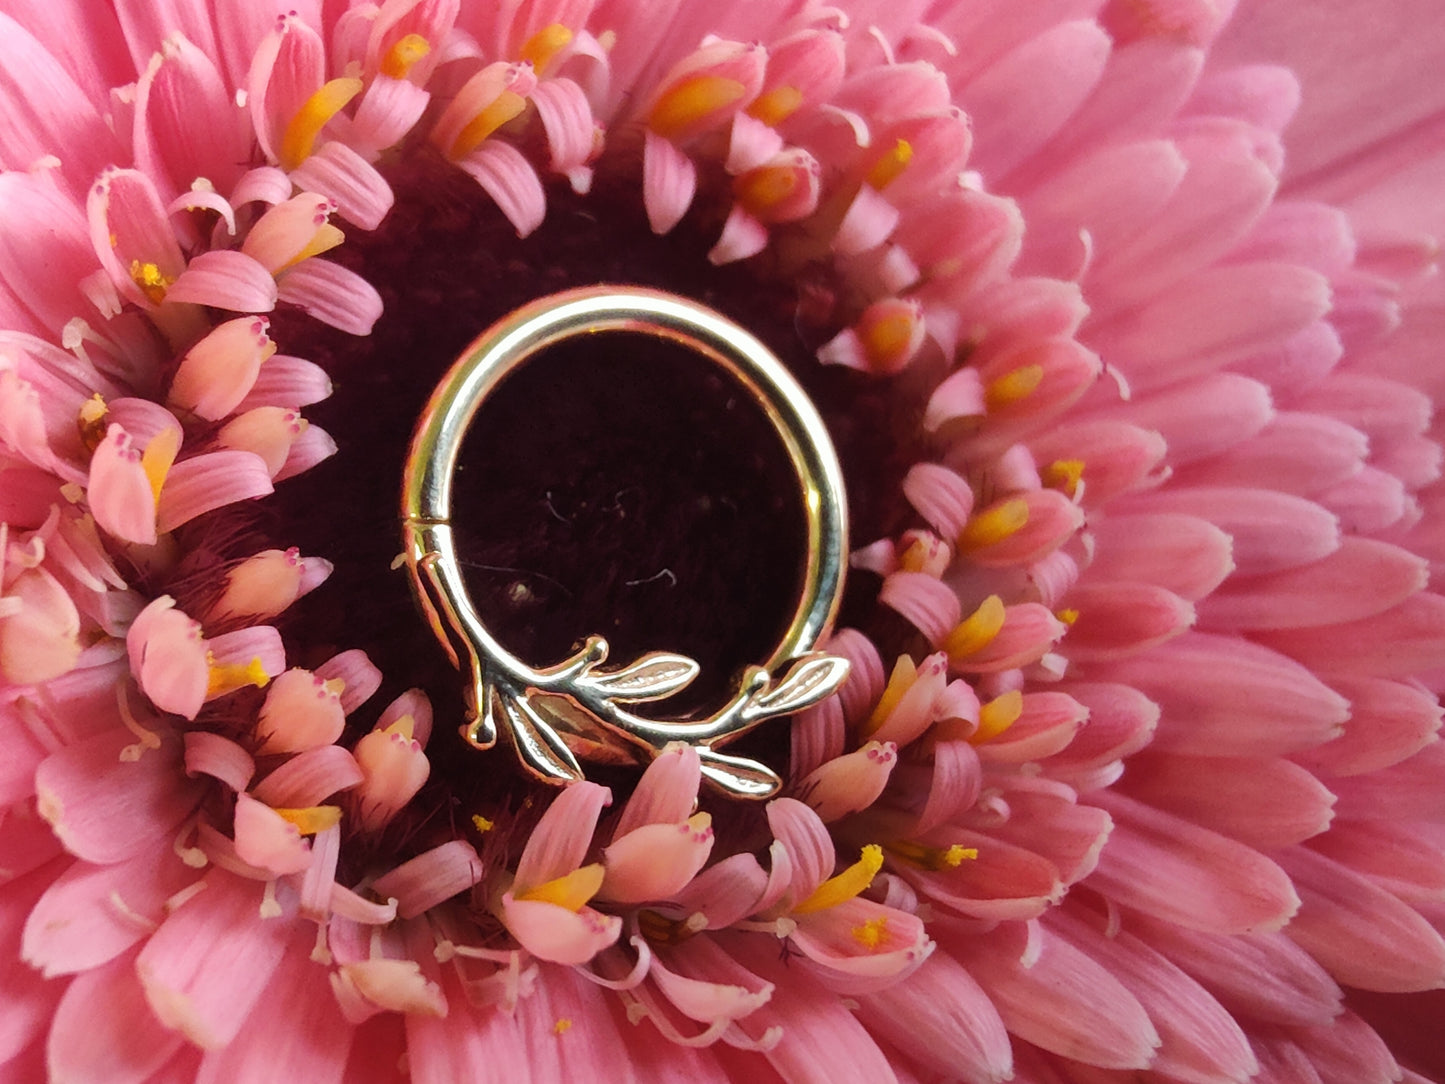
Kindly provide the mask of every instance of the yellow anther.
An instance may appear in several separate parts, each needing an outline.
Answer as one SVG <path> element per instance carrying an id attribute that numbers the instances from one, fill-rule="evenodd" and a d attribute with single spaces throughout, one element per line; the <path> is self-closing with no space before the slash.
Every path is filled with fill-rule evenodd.
<path id="1" fill-rule="evenodd" d="M 137 259 L 132 261 L 130 273 L 132 279 L 150 301 L 156 304 L 162 303 L 170 286 L 174 284 L 174 279 L 164 275 L 156 264 L 151 262 L 143 262 Z"/>
<path id="2" fill-rule="evenodd" d="M 746 87 L 736 80 L 714 75 L 699 75 L 681 82 L 667 91 L 653 107 L 648 120 L 648 127 L 665 138 L 680 136 L 694 126 L 708 119 L 709 115 L 726 109 L 739 103 L 747 93 Z"/>
<path id="3" fill-rule="evenodd" d="M 876 190 L 883 190 L 907 169 L 913 156 L 913 148 L 908 141 L 900 138 L 896 140 L 894 146 L 883 154 L 874 164 L 868 173 L 867 181 Z"/>
<path id="4" fill-rule="evenodd" d="M 325 223 L 319 227 L 309 243 L 281 267 L 277 269 L 278 272 L 295 265 L 308 258 L 321 254 L 338 246 L 344 242 L 345 238 L 344 232 L 330 223 Z M 271 352 L 276 352 L 273 344 Z"/>
<path id="5" fill-rule="evenodd" d="M 793 914 L 806 914 L 833 907 L 852 899 L 868 888 L 883 865 L 883 849 L 875 843 L 863 846 L 860 860 L 837 875 L 825 881 L 806 899 L 793 908 Z"/>
<path id="6" fill-rule="evenodd" d="M 1043 366 L 1033 363 L 1011 371 L 991 381 L 985 389 L 986 402 L 989 409 L 998 409 L 1015 403 L 1031 395 L 1039 386 L 1043 377 Z"/>
<path id="7" fill-rule="evenodd" d="M 456 137 L 449 152 L 450 157 L 454 160 L 464 157 L 479 146 L 498 129 L 521 114 L 526 107 L 526 99 L 510 90 L 503 90 L 495 99 L 472 118 Z"/>
<path id="8" fill-rule="evenodd" d="M 1074 608 L 1064 608 L 1055 612 L 1056 618 L 1064 624 L 1070 626 L 1074 625 L 1077 621 L 1080 615 L 1078 610 Z"/>
<path id="9" fill-rule="evenodd" d="M 406 713 L 384 729 L 384 733 L 391 735 L 398 735 L 409 741 L 413 739 L 415 721 L 412 715 Z"/>
<path id="10" fill-rule="evenodd" d="M 247 663 L 216 664 L 213 659 L 208 659 L 209 669 L 207 696 L 212 697 L 223 695 L 248 686 L 263 688 L 269 683 L 270 677 L 265 670 L 259 655 L 253 658 Z"/>
<path id="11" fill-rule="evenodd" d="M 909 655 L 900 655 L 897 660 L 884 691 L 877 704 L 863 726 L 863 736 L 866 737 L 877 731 L 916 679 L 916 665 Z"/>
<path id="12" fill-rule="evenodd" d="M 480 814 L 476 814 L 471 817 L 471 822 L 476 831 L 480 834 L 484 834 L 492 830 L 495 825 L 493 821 Z"/>
<path id="13" fill-rule="evenodd" d="M 353 77 L 344 77 L 329 81 L 310 96 L 287 125 L 279 149 L 279 159 L 283 168 L 289 170 L 299 167 L 311 154 L 318 136 L 327 123 L 363 89 L 363 80 Z"/>
<path id="14" fill-rule="evenodd" d="M 390 48 L 380 64 L 380 70 L 383 74 L 396 79 L 405 79 L 413 66 L 431 52 L 431 45 L 421 34 L 409 33 L 401 38 Z"/>
<path id="15" fill-rule="evenodd" d="M 958 539 L 959 548 L 966 550 L 976 549 L 998 543 L 1014 535 L 1027 524 L 1029 516 L 1029 505 L 1023 497 L 1013 497 L 999 502 L 974 515 L 966 524 Z"/>
<path id="16" fill-rule="evenodd" d="M 572 1028 L 573 1022 L 570 1018 L 562 1017 L 554 1021 L 553 1030 L 554 1034 L 559 1036 L 564 1034 Z"/>
<path id="17" fill-rule="evenodd" d="M 751 170 L 738 176 L 733 183 L 734 194 L 745 209 L 754 214 L 761 214 L 781 203 L 793 194 L 798 182 L 797 172 L 791 167 L 770 166 Z"/>
<path id="18" fill-rule="evenodd" d="M 767 125 L 774 126 L 784 121 L 801 107 L 804 101 L 804 96 L 798 88 L 786 85 L 777 87 L 762 94 L 746 109 L 747 113 Z"/>
<path id="19" fill-rule="evenodd" d="M 542 884 L 518 896 L 519 900 L 551 903 L 576 913 L 592 899 L 601 888 L 605 875 L 604 867 L 599 863 L 594 863 Z"/>
<path id="20" fill-rule="evenodd" d="M 152 438 L 141 456 L 141 464 L 152 489 L 154 499 L 158 501 L 166 478 L 180 448 L 182 439 L 181 431 L 177 428 L 169 427 L 163 429 Z"/>
<path id="21" fill-rule="evenodd" d="M 520 59 L 531 63 L 535 71 L 541 74 L 560 51 L 567 47 L 574 39 L 574 33 L 563 24 L 553 23 L 534 34 L 522 45 L 520 52 Z"/>
<path id="22" fill-rule="evenodd" d="M 977 858 L 977 849 L 956 844 L 945 847 L 930 846 L 907 840 L 900 840 L 889 844 L 886 848 L 889 854 L 926 870 L 937 871 L 949 868 L 957 868 L 963 861 Z"/>
<path id="23" fill-rule="evenodd" d="M 867 357 L 876 364 L 885 364 L 906 354 L 912 344 L 914 331 L 917 323 L 915 315 L 911 310 L 904 309 L 884 316 L 858 329 Z"/>
<path id="24" fill-rule="evenodd" d="M 1045 485 L 1061 490 L 1070 496 L 1075 495 L 1081 482 L 1085 467 L 1084 461 L 1079 459 L 1061 459 L 1051 463 L 1041 471 L 1041 479 Z"/>
<path id="25" fill-rule="evenodd" d="M 304 808 L 275 808 L 274 812 L 299 829 L 302 835 L 314 835 L 339 824 L 342 818 L 342 811 L 339 806 L 329 805 L 322 805 Z"/>
<path id="26" fill-rule="evenodd" d="M 887 929 L 887 916 L 879 915 L 853 928 L 851 932 L 853 939 L 870 951 L 877 951 L 886 939 Z"/>
<path id="27" fill-rule="evenodd" d="M 108 414 L 108 407 L 101 395 L 97 393 L 83 403 L 78 413 L 77 423 L 82 442 L 87 451 L 93 451 L 104 439 L 107 426 L 105 420 Z"/>
<path id="28" fill-rule="evenodd" d="M 1002 694 L 981 706 L 978 728 L 969 740 L 974 744 L 986 742 L 997 737 L 1006 731 L 1021 715 L 1023 706 L 1022 693 L 1016 689 Z"/>
<path id="29" fill-rule="evenodd" d="M 942 645 L 950 656 L 956 658 L 969 656 L 981 650 L 992 642 L 1004 625 L 1006 618 L 1006 609 L 1001 598 L 992 594 L 978 606 L 973 613 L 950 632 Z"/>

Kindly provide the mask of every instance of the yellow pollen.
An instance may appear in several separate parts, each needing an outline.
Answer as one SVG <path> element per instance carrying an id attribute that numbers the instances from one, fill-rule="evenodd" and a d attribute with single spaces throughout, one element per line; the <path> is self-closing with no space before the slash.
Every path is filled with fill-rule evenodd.
<path id="1" fill-rule="evenodd" d="M 958 539 L 959 548 L 966 550 L 973 550 L 998 543 L 1014 535 L 1027 524 L 1029 516 L 1029 505 L 1023 497 L 1012 497 L 996 503 L 973 516 L 965 526 Z"/>
<path id="2" fill-rule="evenodd" d="M 570 1018 L 562 1017 L 556 1020 L 553 1026 L 553 1030 L 554 1034 L 561 1036 L 571 1029 L 573 1025 L 573 1021 Z"/>
<path id="3" fill-rule="evenodd" d="M 1039 387 L 1043 377 L 1043 366 L 1033 363 L 1011 371 L 991 381 L 985 391 L 987 407 L 992 411 L 1012 404 L 1029 396 Z"/>
<path id="4" fill-rule="evenodd" d="M 937 871 L 949 868 L 957 868 L 963 861 L 976 859 L 978 855 L 977 848 L 966 847 L 960 844 L 954 844 L 946 848 L 926 845 L 912 841 L 902 840 L 891 843 L 887 846 L 888 853 L 926 870 Z"/>
<path id="5" fill-rule="evenodd" d="M 542 884 L 518 896 L 518 900 L 553 903 L 575 913 L 590 901 L 601 888 L 605 875 L 604 867 L 599 863 L 594 863 Z"/>
<path id="6" fill-rule="evenodd" d="M 982 705 L 980 709 L 980 716 L 978 728 L 969 740 L 974 744 L 984 743 L 997 737 L 1006 731 L 1021 715 L 1023 706 L 1022 693 L 1017 690 L 1011 690 Z"/>
<path id="7" fill-rule="evenodd" d="M 494 825 L 493 821 L 480 814 L 476 814 L 471 817 L 471 822 L 476 831 L 482 835 L 493 829 Z"/>
<path id="8" fill-rule="evenodd" d="M 962 657 L 971 655 L 983 649 L 996 638 L 1006 619 L 1006 609 L 1000 597 L 992 594 L 982 602 L 973 613 L 949 633 L 942 645 L 950 657 Z"/>
<path id="9" fill-rule="evenodd" d="M 296 826 L 303 835 L 315 835 L 340 823 L 342 816 L 341 807 L 332 805 L 322 805 L 304 808 L 277 808 L 273 811 L 287 822 Z"/>
<path id="10" fill-rule="evenodd" d="M 569 45 L 574 39 L 574 33 L 563 24 L 554 23 L 545 27 L 529 38 L 520 50 L 520 59 L 531 63 L 535 71 L 542 72 L 558 53 Z"/>
<path id="11" fill-rule="evenodd" d="M 431 47 L 426 38 L 416 33 L 409 33 L 401 38 L 390 48 L 380 64 L 380 69 L 383 74 L 396 79 L 405 79 L 413 66 L 430 53 Z"/>
<path id="12" fill-rule="evenodd" d="M 1075 495 L 1084 473 L 1085 461 L 1078 459 L 1061 459 L 1050 463 L 1041 473 L 1041 479 L 1045 485 L 1059 489 L 1071 496 Z"/>
<path id="13" fill-rule="evenodd" d="M 836 906 L 854 898 L 867 889 L 883 865 L 883 849 L 875 843 L 863 846 L 860 860 L 837 875 L 825 881 L 806 899 L 793 908 L 793 914 L 806 914 Z"/>
<path id="14" fill-rule="evenodd" d="M 155 500 L 159 501 L 164 482 L 180 448 L 182 439 L 181 431 L 177 428 L 167 427 L 155 435 L 148 444 L 141 456 L 141 465 L 148 479 Z"/>
<path id="15" fill-rule="evenodd" d="M 1055 612 L 1057 619 L 1066 625 L 1071 626 L 1075 624 L 1080 616 L 1079 611 L 1075 608 L 1065 608 Z"/>
<path id="16" fill-rule="evenodd" d="M 101 395 L 97 393 L 83 403 L 78 413 L 78 427 L 83 444 L 87 450 L 92 452 L 104 439 L 106 427 L 105 419 L 108 414 L 108 407 Z"/>
<path id="17" fill-rule="evenodd" d="M 762 94 L 747 108 L 747 113 L 767 125 L 774 126 L 785 120 L 800 108 L 804 101 L 803 93 L 796 87 L 784 85 L 777 87 Z"/>
<path id="18" fill-rule="evenodd" d="M 722 111 L 740 102 L 747 93 L 746 87 L 738 81 L 715 75 L 700 75 L 682 81 L 664 93 L 654 106 L 648 120 L 648 127 L 665 138 L 673 138 L 681 135 L 694 126 L 708 119 L 711 114 Z"/>
<path id="19" fill-rule="evenodd" d="M 876 952 L 885 941 L 887 930 L 887 916 L 879 915 L 853 928 L 851 933 L 855 941 L 870 951 Z"/>
<path id="20" fill-rule="evenodd" d="M 474 116 L 461 131 L 453 142 L 449 155 L 454 160 L 464 157 L 479 146 L 500 127 L 520 115 L 526 107 L 526 99 L 510 90 L 503 90 L 494 100 Z"/>
<path id="21" fill-rule="evenodd" d="M 734 181 L 734 194 L 743 207 L 750 212 L 757 214 L 776 206 L 792 195 L 797 186 L 797 174 L 793 168 L 773 166 L 754 169 L 740 175 Z"/>
<path id="22" fill-rule="evenodd" d="M 916 679 L 916 665 L 909 655 L 901 655 L 897 660 L 884 691 L 878 702 L 862 728 L 864 737 L 869 736 L 878 730 Z"/>
<path id="23" fill-rule="evenodd" d="M 902 356 L 908 349 L 912 341 L 916 321 L 912 312 L 900 311 L 881 318 L 860 330 L 860 337 L 869 360 L 879 364 L 885 364 Z"/>
<path id="24" fill-rule="evenodd" d="M 871 168 L 867 176 L 868 183 L 876 190 L 883 190 L 905 171 L 913 156 L 913 149 L 909 141 L 899 138 L 893 147 L 882 155 Z"/>
<path id="25" fill-rule="evenodd" d="M 207 697 L 214 697 L 230 693 L 247 686 L 263 688 L 269 683 L 270 677 L 266 672 L 259 656 L 253 658 L 247 663 L 216 664 L 208 655 L 209 671 Z"/>
<path id="26" fill-rule="evenodd" d="M 136 259 L 131 262 L 130 274 L 132 279 L 150 301 L 156 304 L 162 303 L 170 286 L 174 284 L 174 279 L 165 276 L 160 270 L 157 264 Z"/>
<path id="27" fill-rule="evenodd" d="M 282 168 L 289 170 L 299 167 L 311 154 L 317 137 L 328 122 L 363 89 L 363 80 L 353 77 L 344 77 L 329 81 L 310 96 L 287 125 L 280 144 L 279 157 Z"/>

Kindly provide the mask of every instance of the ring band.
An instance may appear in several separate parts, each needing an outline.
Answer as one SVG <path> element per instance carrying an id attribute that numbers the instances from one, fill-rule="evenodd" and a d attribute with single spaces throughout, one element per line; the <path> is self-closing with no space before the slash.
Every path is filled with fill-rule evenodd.
<path id="1" fill-rule="evenodd" d="M 462 735 L 476 748 L 490 748 L 505 727 L 525 767 L 540 779 L 564 785 L 584 777 L 577 758 L 611 763 L 653 756 L 670 742 L 684 741 L 698 749 L 705 777 L 729 794 L 754 798 L 771 796 L 782 786 L 776 772 L 759 762 L 722 754 L 713 749 L 765 721 L 812 706 L 834 692 L 847 675 L 847 661 L 816 651 L 837 615 L 846 563 L 847 511 L 841 468 L 819 413 L 782 363 L 754 336 L 714 311 L 673 295 L 635 287 L 602 286 L 571 290 L 540 299 L 503 318 L 474 340 L 440 382 L 419 420 L 404 471 L 401 507 L 405 560 L 422 613 L 455 665 L 471 664 L 470 710 Z M 555 665 L 536 669 L 506 651 L 481 621 L 462 580 L 451 520 L 452 482 L 464 436 L 481 405 L 509 373 L 552 344 L 605 332 L 630 332 L 674 342 L 720 365 L 758 404 L 782 441 L 801 490 L 807 536 L 802 590 L 793 617 L 770 658 L 747 668 L 728 703 L 703 719 L 649 719 L 629 712 L 624 704 L 666 698 L 688 685 L 700 670 L 693 659 L 656 651 L 618 669 L 600 669 L 608 654 L 605 639 L 592 635 L 576 655 Z"/>

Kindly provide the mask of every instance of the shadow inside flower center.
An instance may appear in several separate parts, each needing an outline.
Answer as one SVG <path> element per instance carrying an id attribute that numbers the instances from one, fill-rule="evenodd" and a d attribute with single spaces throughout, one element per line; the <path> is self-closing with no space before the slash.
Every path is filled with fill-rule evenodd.
<path id="1" fill-rule="evenodd" d="M 904 405 L 886 381 L 817 364 L 813 352 L 841 327 L 839 289 L 831 262 L 713 268 L 704 257 L 720 229 L 726 199 L 703 196 L 679 228 L 660 238 L 648 228 L 634 164 L 602 162 L 588 196 L 553 186 L 544 225 L 522 240 L 468 176 L 419 151 L 385 167 L 397 204 L 377 231 L 350 230 L 334 258 L 362 274 L 381 293 L 386 311 L 369 338 L 346 337 L 294 312 L 278 311 L 271 330 L 284 352 L 313 359 L 333 376 L 336 395 L 306 412 L 335 438 L 340 454 L 280 487 L 265 504 L 270 541 L 334 561 L 332 579 L 282 618 L 293 665 L 314 666 L 338 650 L 363 647 L 386 676 L 383 690 L 352 722 L 368 728 L 378 707 L 408 687 L 424 687 L 437 709 L 432 776 L 451 790 L 442 803 L 468 805 L 515 785 L 517 772 L 486 765 L 458 739 L 463 685 L 415 610 L 405 572 L 392 567 L 401 546 L 397 513 L 401 470 L 415 420 L 442 375 L 474 337 L 504 314 L 549 292 L 602 282 L 640 284 L 690 297 L 722 312 L 761 338 L 799 378 L 828 424 L 847 477 L 853 546 L 897 531 L 909 517 L 898 483 L 917 457 L 918 404 Z M 604 355 L 565 343 L 527 362 L 484 405 L 463 448 L 454 507 L 469 587 L 489 628 L 518 656 L 535 665 L 557 661 L 590 632 L 608 637 L 617 664 L 653 648 L 685 652 L 703 667 L 696 686 L 666 710 L 720 703 L 741 667 L 767 659 L 796 604 L 803 532 L 797 484 L 776 432 L 726 375 L 701 358 L 678 364 L 679 347 L 619 335 Z M 787 727 L 778 725 L 749 736 L 748 752 L 786 771 Z M 877 582 L 857 576 L 844 605 L 844 620 L 857 625 L 873 613 Z"/>

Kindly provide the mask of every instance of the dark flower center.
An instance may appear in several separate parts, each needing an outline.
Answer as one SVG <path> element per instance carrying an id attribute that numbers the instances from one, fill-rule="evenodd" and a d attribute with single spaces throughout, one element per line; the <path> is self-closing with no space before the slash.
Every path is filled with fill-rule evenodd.
<path id="1" fill-rule="evenodd" d="M 817 365 L 812 353 L 840 327 L 834 271 L 826 262 L 780 271 L 748 264 L 715 269 L 705 259 L 726 201 L 704 196 L 682 225 L 663 238 L 648 229 L 634 165 L 603 160 L 590 195 L 550 187 L 546 223 L 522 241 L 471 179 L 427 152 L 415 152 L 384 168 L 398 201 L 375 232 L 352 229 L 333 257 L 367 277 L 385 301 L 385 313 L 369 338 L 346 337 L 295 313 L 278 312 L 271 331 L 284 350 L 324 365 L 337 385 L 334 397 L 307 412 L 338 441 L 339 455 L 279 488 L 266 513 L 273 541 L 333 560 L 335 575 L 282 619 L 295 665 L 316 665 L 336 650 L 363 647 L 387 677 L 370 715 L 407 687 L 422 686 L 437 709 L 433 780 L 463 805 L 496 797 L 511 768 L 482 767 L 455 734 L 463 713 L 462 683 L 416 612 L 404 571 L 392 568 L 400 547 L 397 508 L 400 474 L 415 420 L 445 370 L 483 329 L 518 306 L 567 287 L 605 282 L 648 285 L 696 299 L 728 315 L 764 340 L 804 384 L 830 426 L 848 481 L 854 544 L 898 531 L 909 516 L 898 489 L 901 473 L 917 456 L 917 408 L 904 408 L 885 381 Z M 454 511 L 470 591 L 488 627 L 519 657 L 534 665 L 558 661 L 589 633 L 606 635 L 618 664 L 654 648 L 689 653 L 703 668 L 695 689 L 666 702 L 667 712 L 719 703 L 739 668 L 768 657 L 796 602 L 803 533 L 797 486 L 781 444 L 763 415 L 719 369 L 677 347 L 625 334 L 608 334 L 597 343 L 566 343 L 532 359 L 490 397 L 470 428 L 456 480 Z M 867 625 L 877 584 L 856 575 L 845 603 L 845 620 Z M 784 767 L 786 727 L 764 728 L 751 752 Z"/>

